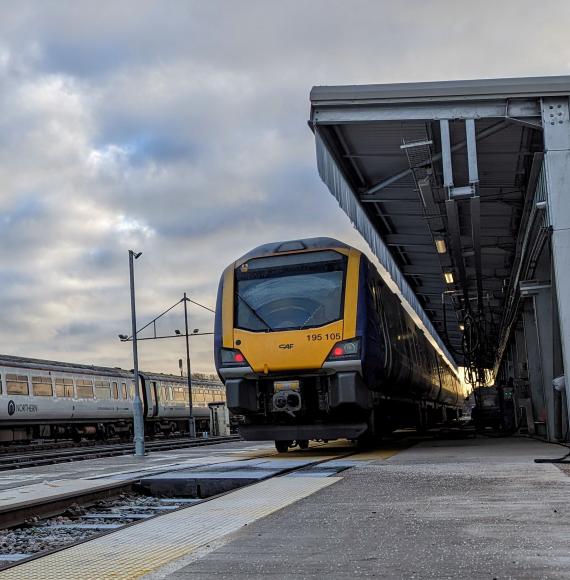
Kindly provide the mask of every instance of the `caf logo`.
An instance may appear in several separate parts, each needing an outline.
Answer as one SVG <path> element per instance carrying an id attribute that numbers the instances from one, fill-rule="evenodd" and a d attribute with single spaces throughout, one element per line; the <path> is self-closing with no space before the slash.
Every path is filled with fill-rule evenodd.
<path id="1" fill-rule="evenodd" d="M 8 413 L 10 416 L 14 414 L 16 409 L 14 401 L 10 400 L 8 403 Z"/>

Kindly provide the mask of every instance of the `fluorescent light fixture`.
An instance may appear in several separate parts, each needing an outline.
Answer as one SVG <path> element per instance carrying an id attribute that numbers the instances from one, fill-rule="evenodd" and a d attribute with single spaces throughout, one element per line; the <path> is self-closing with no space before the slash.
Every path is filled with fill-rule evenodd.
<path id="1" fill-rule="evenodd" d="M 443 254 L 447 251 L 445 239 L 441 238 L 436 238 L 435 241 L 436 248 L 438 253 Z"/>
<path id="2" fill-rule="evenodd" d="M 447 272 L 444 272 L 444 276 L 446 283 L 451 284 L 455 281 L 454 280 L 453 272 L 449 271 L 445 271 Z"/>

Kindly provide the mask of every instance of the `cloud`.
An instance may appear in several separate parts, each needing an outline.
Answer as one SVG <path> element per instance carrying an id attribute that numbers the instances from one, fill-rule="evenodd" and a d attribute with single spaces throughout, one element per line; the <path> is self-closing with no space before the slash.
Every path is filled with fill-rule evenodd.
<path id="1" fill-rule="evenodd" d="M 187 293 L 212 307 L 220 273 L 227 264 L 256 245 L 274 240 L 331 235 L 366 248 L 317 176 L 312 135 L 306 124 L 309 112 L 308 94 L 312 85 L 387 82 L 567 73 L 570 60 L 567 32 L 570 6 L 564 1 L 549 3 L 549 11 L 527 0 L 498 3 L 484 0 L 475 11 L 458 1 L 410 2 L 321 0 L 281 2 L 246 0 L 239 2 L 174 0 L 167 5 L 148 0 L 103 1 L 96 4 L 49 0 L 40 3 L 31 1 L 0 7 L 0 302 L 0 352 L 130 368 L 130 348 L 115 337 L 130 328 L 127 250 L 144 251 L 136 265 L 138 320 L 149 320 Z M 178 358 L 184 354 L 182 341 L 146 341 L 141 347 L 142 367 L 178 373 Z M 193 338 L 194 369 L 207 371 L 213 368 L 210 337 Z M 208 312 L 192 308 L 191 325 L 207 331 L 214 325 Z M 166 330 L 182 324 L 179 310 L 163 322 Z"/>

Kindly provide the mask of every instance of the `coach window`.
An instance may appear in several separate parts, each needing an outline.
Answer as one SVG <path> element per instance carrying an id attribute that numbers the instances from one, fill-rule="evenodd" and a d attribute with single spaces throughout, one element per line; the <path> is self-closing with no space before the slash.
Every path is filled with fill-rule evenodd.
<path id="1" fill-rule="evenodd" d="M 111 398 L 110 384 L 108 381 L 96 380 L 95 383 L 95 394 L 97 399 L 102 400 L 107 400 Z"/>
<path id="2" fill-rule="evenodd" d="M 53 396 L 53 390 L 52 381 L 51 377 L 43 376 L 32 376 L 32 382 L 33 392 L 34 396 Z"/>
<path id="3" fill-rule="evenodd" d="M 3 392 L 3 388 L 1 374 L 0 377 L 0 396 Z"/>
<path id="4" fill-rule="evenodd" d="M 129 399 L 128 398 L 127 389 L 126 383 L 121 383 L 122 398 L 125 400 Z"/>
<path id="5" fill-rule="evenodd" d="M 64 398 L 73 398 L 74 394 L 73 379 L 56 378 L 55 381 L 56 393 L 57 397 Z"/>
<path id="6" fill-rule="evenodd" d="M 77 395 L 78 398 L 87 399 L 93 398 L 94 394 L 93 387 L 93 381 L 86 379 L 78 379 L 76 383 Z"/>
<path id="7" fill-rule="evenodd" d="M 174 400 L 178 402 L 179 401 L 184 401 L 184 395 L 183 388 L 181 387 L 176 387 L 172 390 L 174 390 Z"/>
<path id="8" fill-rule="evenodd" d="M 8 374 L 7 373 L 6 378 L 7 394 L 12 395 L 28 395 L 29 393 L 28 377 L 24 375 Z"/>
<path id="9" fill-rule="evenodd" d="M 113 382 L 112 385 L 112 396 L 115 400 L 119 399 L 119 391 L 117 382 Z"/>

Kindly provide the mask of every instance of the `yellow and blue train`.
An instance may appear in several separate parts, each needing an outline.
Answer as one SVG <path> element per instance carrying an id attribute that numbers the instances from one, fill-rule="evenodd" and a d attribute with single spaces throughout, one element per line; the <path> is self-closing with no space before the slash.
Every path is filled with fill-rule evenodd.
<path id="1" fill-rule="evenodd" d="M 240 432 L 246 440 L 275 440 L 277 449 L 283 451 L 296 444 L 303 448 L 313 439 L 365 439 L 410 424 L 424 426 L 433 421 L 457 416 L 459 407 L 459 380 L 456 372 L 434 348 L 403 308 L 398 298 L 383 282 L 375 267 L 362 252 L 332 238 L 312 238 L 263 245 L 251 251 L 226 268 L 220 282 L 217 301 L 215 331 L 215 356 L 217 370 L 226 387 L 227 403 L 231 411 L 244 417 Z"/>

